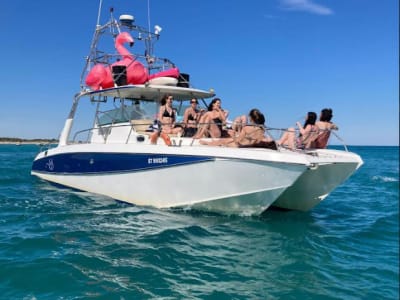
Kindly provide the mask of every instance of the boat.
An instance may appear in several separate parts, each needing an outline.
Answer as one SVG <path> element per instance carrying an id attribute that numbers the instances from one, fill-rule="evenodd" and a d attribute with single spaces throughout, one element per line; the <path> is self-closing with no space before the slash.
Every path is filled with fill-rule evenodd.
<path id="1" fill-rule="evenodd" d="M 285 190 L 277 199 L 273 204 L 274 207 L 290 210 L 309 211 L 317 205 L 323 200 L 337 187 L 343 183 L 358 169 L 363 165 L 363 161 L 360 156 L 347 150 L 345 146 L 346 150 L 328 149 L 315 149 L 303 151 L 310 163 L 306 171 L 296 180 L 294 184 Z M 291 151 L 293 150 L 283 148 L 279 151 Z"/>
<path id="2" fill-rule="evenodd" d="M 289 209 L 309 210 L 316 205 L 363 164 L 359 155 L 346 151 L 322 149 L 310 151 L 291 151 L 287 149 L 241 148 L 215 147 L 200 144 L 199 140 L 179 135 L 170 135 L 167 141 L 159 137 L 155 146 L 151 142 L 151 136 L 158 125 L 155 119 L 162 97 L 168 94 L 173 96 L 177 115 L 181 117 L 191 98 L 198 98 L 205 108 L 208 101 L 216 95 L 213 89 L 197 89 L 192 84 L 189 74 L 181 72 L 172 60 L 154 55 L 154 45 L 160 38 L 161 27 L 156 25 L 153 31 L 136 24 L 132 15 L 121 15 L 117 20 L 111 8 L 109 20 L 103 25 L 99 24 L 101 10 L 81 78 L 80 90 L 73 96 L 72 106 L 60 135 L 58 145 L 41 150 L 33 160 L 31 174 L 51 183 L 108 197 L 136 205 L 154 207 L 162 209 L 197 209 L 225 214 L 260 215 L 273 205 Z M 78 120 L 80 106 L 92 108 L 94 117 L 90 124 Z M 138 42 L 142 42 L 144 51 L 131 54 L 124 45 L 135 42 L 134 49 L 139 48 Z"/>

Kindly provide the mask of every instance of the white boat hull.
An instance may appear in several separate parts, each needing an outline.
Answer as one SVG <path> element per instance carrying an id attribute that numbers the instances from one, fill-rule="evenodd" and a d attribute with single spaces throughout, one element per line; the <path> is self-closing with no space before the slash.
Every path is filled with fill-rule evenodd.
<path id="1" fill-rule="evenodd" d="M 310 156 L 310 160 L 313 161 L 313 165 L 298 178 L 295 183 L 283 192 L 273 204 L 273 206 L 286 209 L 303 211 L 307 211 L 313 208 L 323 200 L 338 186 L 347 180 L 363 163 L 360 157 L 354 153 L 334 150 L 317 150 L 318 156 Z"/>
<path id="2" fill-rule="evenodd" d="M 212 147 L 196 147 L 166 147 L 146 146 L 141 150 L 146 149 L 164 148 L 167 152 L 161 153 L 146 153 L 140 152 L 136 155 L 147 164 L 152 160 L 159 162 L 161 167 L 147 168 L 141 165 L 135 170 L 127 171 L 68 173 L 69 166 L 62 172 L 52 172 L 48 170 L 37 168 L 32 168 L 32 174 L 45 180 L 80 190 L 103 195 L 126 202 L 142 206 L 151 206 L 159 208 L 190 207 L 227 214 L 258 215 L 267 209 L 285 189 L 289 187 L 306 170 L 306 164 L 297 163 L 286 163 L 282 161 L 274 161 L 274 157 L 280 155 L 275 151 L 262 151 L 231 149 L 214 149 L 214 156 L 210 159 L 199 160 L 188 163 L 175 163 L 163 166 L 162 159 L 172 161 L 176 151 L 185 153 L 185 148 L 191 148 L 192 155 L 209 157 Z M 70 156 L 81 156 L 81 164 L 85 170 L 84 159 L 93 160 L 93 165 L 96 164 L 95 152 L 91 152 L 95 148 L 103 154 L 112 148 L 99 145 L 92 147 L 82 146 L 66 146 L 53 154 L 40 155 L 36 158 L 43 161 L 45 165 L 61 163 L 57 161 L 57 154 L 68 153 L 68 147 L 74 152 L 69 152 Z M 113 144 L 113 161 L 107 163 L 118 165 L 118 157 L 123 151 Z M 243 158 L 247 154 L 256 154 L 260 159 Z M 125 154 L 136 156 L 131 150 L 125 149 Z"/>

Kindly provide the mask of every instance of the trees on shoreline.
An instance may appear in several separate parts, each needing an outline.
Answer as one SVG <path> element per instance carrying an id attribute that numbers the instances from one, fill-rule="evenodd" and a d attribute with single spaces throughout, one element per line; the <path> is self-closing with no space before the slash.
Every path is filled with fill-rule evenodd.
<path id="1" fill-rule="evenodd" d="M 56 139 L 40 139 L 42 138 L 30 139 L 17 138 L 9 137 L 0 137 L 0 143 L 56 143 L 59 141 Z"/>

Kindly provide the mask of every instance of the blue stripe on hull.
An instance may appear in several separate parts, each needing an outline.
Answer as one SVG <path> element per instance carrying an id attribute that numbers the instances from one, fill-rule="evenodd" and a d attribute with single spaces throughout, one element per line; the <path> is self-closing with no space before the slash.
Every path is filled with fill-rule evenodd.
<path id="1" fill-rule="evenodd" d="M 82 174 L 117 173 L 131 172 L 143 170 L 166 168 L 174 166 L 197 163 L 214 160 L 214 157 L 200 156 L 189 156 L 165 154 L 122 153 L 66 153 L 45 157 L 34 161 L 32 167 L 32 171 L 43 173 L 60 174 L 69 174 L 73 175 Z"/>

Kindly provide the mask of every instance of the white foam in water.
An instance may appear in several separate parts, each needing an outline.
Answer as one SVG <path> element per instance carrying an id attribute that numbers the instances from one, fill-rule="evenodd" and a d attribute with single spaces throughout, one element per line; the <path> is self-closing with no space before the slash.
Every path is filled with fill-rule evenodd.
<path id="1" fill-rule="evenodd" d="M 392 182 L 397 182 L 400 180 L 397 178 L 385 176 L 374 176 L 371 178 L 375 181 Z"/>

